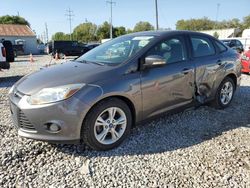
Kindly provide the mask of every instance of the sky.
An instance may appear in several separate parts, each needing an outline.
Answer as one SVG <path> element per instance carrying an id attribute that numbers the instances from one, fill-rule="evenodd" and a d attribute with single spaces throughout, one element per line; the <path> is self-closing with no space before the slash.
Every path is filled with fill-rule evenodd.
<path id="1" fill-rule="evenodd" d="M 73 12 L 74 15 L 72 23 L 72 28 L 85 21 L 89 21 L 99 25 L 106 21 L 110 21 L 110 5 L 104 0 L 41 0 L 43 1 L 35 0 L 0 0 L 0 16 L 8 14 L 11 15 L 18 15 L 18 14 L 28 20 L 31 25 L 31 28 L 39 35 L 43 34 L 45 30 L 45 23 L 47 23 L 48 29 L 49 37 L 56 32 L 61 31 L 69 34 L 69 22 L 65 16 L 66 10 L 70 8 Z M 231 19 L 234 18 L 239 18 L 240 20 L 245 16 L 250 15 L 250 0 L 158 0 L 159 20 L 159 24 L 160 28 L 168 28 L 175 29 L 175 25 L 178 20 L 183 19 L 198 18 L 207 17 L 213 20 L 216 20 L 217 6 L 219 3 L 218 21 Z M 155 6 L 154 4 L 155 0 L 112 0 L 117 3 L 113 6 L 113 26 L 124 26 L 127 28 L 133 28 L 138 21 L 148 21 L 155 26 Z"/>

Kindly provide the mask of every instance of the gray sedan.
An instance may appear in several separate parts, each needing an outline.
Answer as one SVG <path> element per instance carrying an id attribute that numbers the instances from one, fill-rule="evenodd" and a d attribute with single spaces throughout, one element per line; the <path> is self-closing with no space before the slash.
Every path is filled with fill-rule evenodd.
<path id="1" fill-rule="evenodd" d="M 186 108 L 207 103 L 222 109 L 226 107 L 231 103 L 236 89 L 240 82 L 241 66 L 237 53 L 232 50 L 216 39 L 208 35 L 194 32 L 182 31 L 154 31 L 131 34 L 116 38 L 99 46 L 73 61 L 38 71 L 22 78 L 9 90 L 9 96 L 12 116 L 19 135 L 24 137 L 52 142 L 61 142 L 65 143 L 82 141 L 95 150 L 107 150 L 118 146 L 128 135 L 132 126 L 139 122 L 173 110 Z"/>

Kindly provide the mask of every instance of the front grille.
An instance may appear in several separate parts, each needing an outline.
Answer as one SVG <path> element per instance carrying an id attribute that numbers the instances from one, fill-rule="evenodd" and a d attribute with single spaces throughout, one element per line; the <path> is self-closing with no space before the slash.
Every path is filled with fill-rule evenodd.
<path id="1" fill-rule="evenodd" d="M 19 111 L 19 118 L 18 116 L 19 123 L 19 127 L 24 129 L 31 130 L 35 130 L 35 128 L 30 122 L 25 115 L 20 109 Z"/>

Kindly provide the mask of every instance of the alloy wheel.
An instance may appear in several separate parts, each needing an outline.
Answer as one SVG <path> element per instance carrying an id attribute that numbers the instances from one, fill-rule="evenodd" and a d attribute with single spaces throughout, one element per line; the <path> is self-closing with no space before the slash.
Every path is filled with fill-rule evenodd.
<path id="1" fill-rule="evenodd" d="M 233 96 L 234 88 L 231 82 L 225 82 L 221 89 L 220 95 L 220 99 L 222 104 L 225 105 L 229 104 L 231 101 Z"/>
<path id="2" fill-rule="evenodd" d="M 121 138 L 124 133 L 126 129 L 127 123 L 127 118 L 124 111 L 120 108 L 116 107 L 111 107 L 106 109 L 97 117 L 97 118 L 95 122 L 94 129 L 94 134 L 97 141 L 102 144 L 107 145 L 112 144 L 116 142 Z"/>

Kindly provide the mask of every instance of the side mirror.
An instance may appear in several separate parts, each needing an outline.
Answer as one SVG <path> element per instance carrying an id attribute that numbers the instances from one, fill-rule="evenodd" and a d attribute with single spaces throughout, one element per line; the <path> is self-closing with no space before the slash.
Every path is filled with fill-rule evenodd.
<path id="1" fill-rule="evenodd" d="M 143 66 L 145 67 L 143 68 L 150 67 L 161 66 L 166 64 L 166 60 L 161 56 L 157 55 L 149 55 L 151 56 L 147 56 L 145 59 L 145 62 Z"/>

